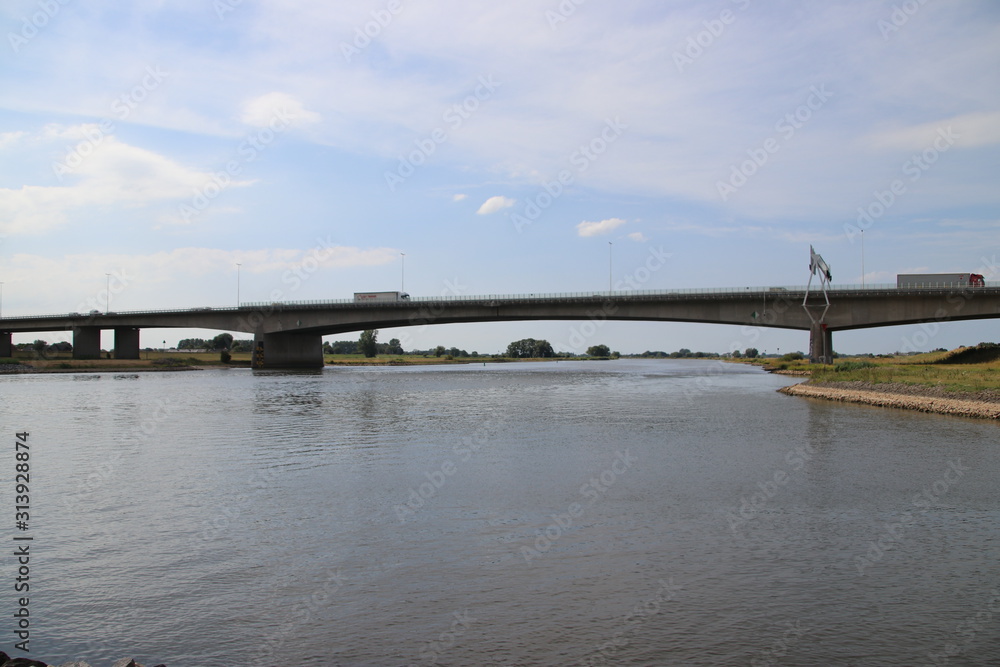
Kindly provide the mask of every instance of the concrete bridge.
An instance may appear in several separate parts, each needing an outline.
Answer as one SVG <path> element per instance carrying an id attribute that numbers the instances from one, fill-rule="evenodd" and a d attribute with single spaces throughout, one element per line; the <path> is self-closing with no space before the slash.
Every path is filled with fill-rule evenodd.
<path id="1" fill-rule="evenodd" d="M 101 330 L 114 330 L 116 359 L 139 359 L 139 331 L 143 328 L 197 328 L 243 332 L 254 335 L 254 368 L 322 368 L 322 336 L 363 330 L 435 324 L 537 320 L 597 320 L 689 322 L 810 330 L 810 359 L 815 362 L 832 362 L 832 332 L 884 326 L 1000 317 L 1000 286 L 902 289 L 886 285 L 861 288 L 850 286 L 829 288 L 830 305 L 821 321 L 817 321 L 825 306 L 822 294 L 812 291 L 805 309 L 806 288 L 763 287 L 692 290 L 495 295 L 458 297 L 420 297 L 398 302 L 360 303 L 349 300 L 314 302 L 248 303 L 240 307 L 16 317 L 0 319 L 0 357 L 12 356 L 12 333 L 73 331 L 74 359 L 99 358 Z"/>

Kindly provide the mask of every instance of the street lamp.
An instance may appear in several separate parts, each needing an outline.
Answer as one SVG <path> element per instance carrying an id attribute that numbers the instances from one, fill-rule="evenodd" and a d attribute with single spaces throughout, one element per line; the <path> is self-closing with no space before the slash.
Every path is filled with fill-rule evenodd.
<path id="1" fill-rule="evenodd" d="M 609 241 L 609 296 L 612 292 L 612 251 L 613 243 Z"/>
<path id="2" fill-rule="evenodd" d="M 237 308 L 241 307 L 240 306 L 240 271 L 241 263 L 236 263 L 237 271 Z"/>
<path id="3" fill-rule="evenodd" d="M 862 278 L 862 287 L 864 290 L 865 284 L 865 269 L 864 246 L 864 231 L 862 228 L 861 233 L 861 256 Z"/>

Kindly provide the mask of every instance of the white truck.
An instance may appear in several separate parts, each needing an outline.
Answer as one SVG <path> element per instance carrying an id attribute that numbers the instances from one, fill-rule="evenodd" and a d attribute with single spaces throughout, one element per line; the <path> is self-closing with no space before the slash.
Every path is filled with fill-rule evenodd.
<path id="1" fill-rule="evenodd" d="M 981 274 L 969 273 L 941 273 L 937 274 L 897 274 L 897 288 L 947 288 L 965 286 L 985 286 L 984 278 Z"/>
<path id="2" fill-rule="evenodd" d="M 405 301 L 409 300 L 409 294 L 405 292 L 391 291 L 386 292 L 364 292 L 354 293 L 354 301 L 360 303 L 371 303 L 394 302 Z"/>

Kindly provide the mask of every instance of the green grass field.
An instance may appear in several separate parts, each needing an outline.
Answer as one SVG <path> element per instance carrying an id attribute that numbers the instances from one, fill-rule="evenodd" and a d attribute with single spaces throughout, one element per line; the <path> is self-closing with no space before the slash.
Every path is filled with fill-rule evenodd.
<path id="1" fill-rule="evenodd" d="M 969 354 L 983 351 L 976 348 L 959 348 L 948 352 L 940 351 L 916 355 L 885 358 L 855 357 L 839 357 L 834 365 L 816 365 L 803 361 L 782 361 L 778 359 L 757 360 L 753 361 L 767 369 L 806 373 L 816 382 L 861 381 L 875 384 L 896 383 L 941 387 L 949 391 L 960 392 L 971 392 L 1000 389 L 1000 358 L 978 363 L 961 363 L 962 358 L 990 358 L 991 354 Z"/>

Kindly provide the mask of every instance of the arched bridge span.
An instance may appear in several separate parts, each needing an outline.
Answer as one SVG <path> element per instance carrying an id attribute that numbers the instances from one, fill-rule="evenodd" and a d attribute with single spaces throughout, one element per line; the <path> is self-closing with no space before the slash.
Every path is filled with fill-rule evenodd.
<path id="1" fill-rule="evenodd" d="M 251 333 L 259 352 L 255 361 L 263 368 L 322 367 L 322 336 L 371 329 L 439 324 L 531 320 L 600 320 L 690 322 L 810 330 L 810 356 L 814 361 L 830 360 L 833 331 L 893 325 L 1000 317 L 1000 287 L 966 287 L 951 289 L 898 289 L 891 285 L 866 288 L 844 287 L 830 289 L 830 305 L 820 322 L 815 321 L 823 302 L 814 292 L 809 297 L 809 313 L 803 306 L 806 288 L 728 288 L 693 290 L 417 298 L 393 302 L 359 303 L 349 300 L 314 302 L 251 303 L 231 308 L 202 308 L 167 311 L 140 311 L 5 318 L 0 321 L 0 356 L 10 356 L 11 333 L 68 330 L 74 331 L 74 356 L 85 359 L 98 356 L 101 329 L 114 329 L 117 358 L 138 358 L 140 328 L 200 328 Z"/>

